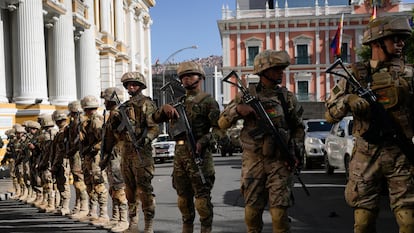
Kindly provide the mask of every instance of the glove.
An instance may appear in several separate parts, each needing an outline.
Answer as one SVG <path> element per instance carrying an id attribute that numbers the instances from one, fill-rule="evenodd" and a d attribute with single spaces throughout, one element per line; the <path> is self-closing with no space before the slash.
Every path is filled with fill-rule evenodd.
<path id="1" fill-rule="evenodd" d="M 363 116 L 367 114 L 369 112 L 370 104 L 364 99 L 355 94 L 349 94 L 348 96 L 347 94 L 346 100 L 345 102 L 347 103 L 350 109 L 355 115 L 359 116 Z"/>
<path id="2" fill-rule="evenodd" d="M 256 114 L 254 110 L 250 105 L 246 104 L 238 104 L 236 108 L 236 112 L 243 117 L 245 117 L 253 113 L 254 114 Z"/>
<path id="3" fill-rule="evenodd" d="M 172 106 L 168 104 L 166 104 L 161 107 L 162 111 L 166 114 L 169 119 L 174 119 L 179 117 L 179 115 L 176 109 Z"/>

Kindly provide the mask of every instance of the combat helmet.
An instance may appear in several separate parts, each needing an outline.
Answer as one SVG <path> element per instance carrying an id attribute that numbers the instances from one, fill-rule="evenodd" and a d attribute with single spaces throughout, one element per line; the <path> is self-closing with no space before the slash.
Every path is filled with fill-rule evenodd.
<path id="1" fill-rule="evenodd" d="M 85 96 L 81 101 L 81 107 L 84 109 L 93 108 L 97 108 L 99 107 L 99 103 L 96 97 L 91 95 L 87 95 L 89 96 Z"/>
<path id="2" fill-rule="evenodd" d="M 55 110 L 52 115 L 52 119 L 56 122 L 60 120 L 65 120 L 67 119 L 67 115 L 65 111 L 63 110 Z"/>
<path id="3" fill-rule="evenodd" d="M 70 102 L 68 105 L 68 110 L 71 112 L 82 112 L 83 110 L 81 106 L 81 104 L 79 100 L 77 100 Z"/>
<path id="4" fill-rule="evenodd" d="M 200 75 L 204 80 L 205 78 L 205 72 L 202 66 L 199 64 L 195 62 L 190 61 L 188 62 L 184 62 L 180 63 L 177 69 L 177 73 L 180 79 L 181 79 L 183 75 L 188 74 L 196 74 Z"/>
<path id="5" fill-rule="evenodd" d="M 127 83 L 130 82 L 135 82 L 139 83 L 140 87 L 141 85 L 142 89 L 145 89 L 147 87 L 144 75 L 139 72 L 126 72 L 121 78 L 121 82 L 122 82 L 124 87 L 127 88 Z"/>
<path id="6" fill-rule="evenodd" d="M 114 87 L 110 87 L 101 92 L 101 98 L 107 101 L 110 101 L 117 102 L 118 100 L 119 99 L 120 102 L 123 102 L 123 92 L 120 88 Z M 115 97 L 114 92 L 115 92 L 117 97 Z M 118 99 L 116 98 L 118 97 Z"/>
<path id="7" fill-rule="evenodd" d="M 25 127 L 35 129 L 40 129 L 41 127 L 40 123 L 37 122 L 32 120 L 27 120 L 29 121 L 25 121 Z"/>
<path id="8" fill-rule="evenodd" d="M 406 39 L 410 36 L 412 31 L 411 27 L 407 18 L 402 16 L 399 17 L 395 16 L 388 16 L 384 17 L 380 17 L 373 20 L 369 23 L 364 33 L 362 44 L 367 45 L 372 42 L 385 37 L 391 36 L 398 35 L 405 39 Z"/>
<path id="9" fill-rule="evenodd" d="M 24 127 L 20 124 L 15 124 L 14 127 L 16 133 L 26 133 L 26 131 Z"/>
<path id="10" fill-rule="evenodd" d="M 55 124 L 52 117 L 52 114 L 46 114 L 42 116 L 42 118 L 41 123 L 40 123 L 42 127 L 53 127 Z"/>
<path id="11" fill-rule="evenodd" d="M 252 71 L 256 74 L 259 74 L 263 72 L 263 71 L 272 67 L 280 67 L 285 68 L 290 65 L 290 58 L 287 52 L 286 51 L 266 50 L 265 50 L 256 55 L 254 59 L 254 71 Z"/>

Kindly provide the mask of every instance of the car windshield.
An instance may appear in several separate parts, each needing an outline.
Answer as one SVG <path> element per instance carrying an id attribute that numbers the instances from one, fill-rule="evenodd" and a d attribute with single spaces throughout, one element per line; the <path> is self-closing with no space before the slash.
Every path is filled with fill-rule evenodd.
<path id="1" fill-rule="evenodd" d="M 157 138 L 157 142 L 164 142 L 169 141 L 169 139 L 168 135 L 164 136 L 160 136 Z"/>
<path id="2" fill-rule="evenodd" d="M 327 131 L 330 131 L 332 124 L 325 121 L 318 121 L 316 122 L 307 122 L 307 126 L 308 126 L 307 132 Z"/>

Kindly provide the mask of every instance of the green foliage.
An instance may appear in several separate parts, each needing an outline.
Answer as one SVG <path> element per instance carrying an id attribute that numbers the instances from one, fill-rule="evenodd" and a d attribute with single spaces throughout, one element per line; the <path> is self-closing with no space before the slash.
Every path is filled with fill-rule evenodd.
<path id="1" fill-rule="evenodd" d="M 360 59 L 360 60 L 364 61 L 368 61 L 371 57 L 371 50 L 370 46 L 364 45 L 362 45 L 362 47 L 356 50 L 356 52 L 358 56 Z"/>

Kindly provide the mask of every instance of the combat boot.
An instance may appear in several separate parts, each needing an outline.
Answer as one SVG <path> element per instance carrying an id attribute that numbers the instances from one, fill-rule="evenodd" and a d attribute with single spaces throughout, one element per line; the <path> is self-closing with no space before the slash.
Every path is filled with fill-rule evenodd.
<path id="1" fill-rule="evenodd" d="M 28 195 L 25 201 L 25 202 L 29 204 L 33 203 L 36 198 L 36 191 L 35 193 L 32 187 L 33 186 L 28 186 Z"/>
<path id="2" fill-rule="evenodd" d="M 182 233 L 193 233 L 194 225 L 192 224 L 184 223 L 182 227 Z"/>
<path id="3" fill-rule="evenodd" d="M 20 186 L 17 182 L 15 178 L 13 180 L 14 193 L 12 197 L 10 198 L 16 200 L 21 194 L 21 188 Z"/>
<path id="4" fill-rule="evenodd" d="M 128 215 L 128 213 L 127 204 L 120 204 L 119 207 L 119 220 L 116 226 L 111 229 L 113 233 L 114 232 L 123 232 L 129 228 Z"/>
<path id="5" fill-rule="evenodd" d="M 207 226 L 201 225 L 201 229 L 200 233 L 211 233 L 212 231 L 212 227 L 211 226 Z"/>
<path id="6" fill-rule="evenodd" d="M 109 217 L 107 211 L 107 207 L 101 205 L 100 209 L 100 213 L 98 218 L 95 220 L 91 221 L 91 223 L 95 226 L 102 226 L 106 225 L 109 221 Z"/>
<path id="7" fill-rule="evenodd" d="M 62 200 L 62 204 L 61 208 L 58 213 L 60 215 L 64 216 L 70 214 L 69 204 L 70 200 L 66 198 Z"/>
<path id="8" fill-rule="evenodd" d="M 133 216 L 130 215 L 130 221 L 128 229 L 124 232 L 129 233 L 131 232 L 132 233 L 139 232 L 138 224 L 139 220 L 139 217 L 137 213 L 134 213 L 137 215 Z"/>
<path id="9" fill-rule="evenodd" d="M 70 214 L 70 218 L 75 219 L 82 219 L 86 217 L 88 215 L 89 211 L 89 205 L 88 196 L 86 190 L 82 191 L 84 192 L 80 192 L 80 207 L 79 212 L 75 213 L 71 215 Z"/>
<path id="10" fill-rule="evenodd" d="M 49 193 L 48 201 L 48 205 L 45 209 L 46 214 L 47 213 L 51 213 L 55 211 L 56 210 L 55 201 L 55 191 L 51 191 L 53 192 Z"/>
<path id="11" fill-rule="evenodd" d="M 24 184 L 22 187 L 21 185 L 21 190 L 22 190 L 21 194 L 18 199 L 19 201 L 23 201 L 26 200 L 28 194 L 28 190 L 26 186 Z"/>
<path id="12" fill-rule="evenodd" d="M 86 222 L 90 221 L 91 222 L 99 218 L 96 212 L 97 205 L 95 201 L 93 203 L 89 202 L 89 211 L 87 215 L 81 218 L 77 218 L 78 220 L 82 222 Z"/>
<path id="13" fill-rule="evenodd" d="M 110 220 L 107 224 L 102 227 L 106 229 L 111 229 L 115 227 L 118 223 L 120 219 L 119 206 L 119 202 L 114 200 L 113 199 L 112 206 L 112 216 Z"/>
<path id="14" fill-rule="evenodd" d="M 43 196 L 42 192 L 37 192 L 36 198 L 32 205 L 36 207 L 38 207 L 41 203 L 43 199 Z"/>
<path id="15" fill-rule="evenodd" d="M 153 218 L 147 218 L 149 219 L 145 219 L 145 224 L 144 233 L 154 233 L 153 230 Z"/>

